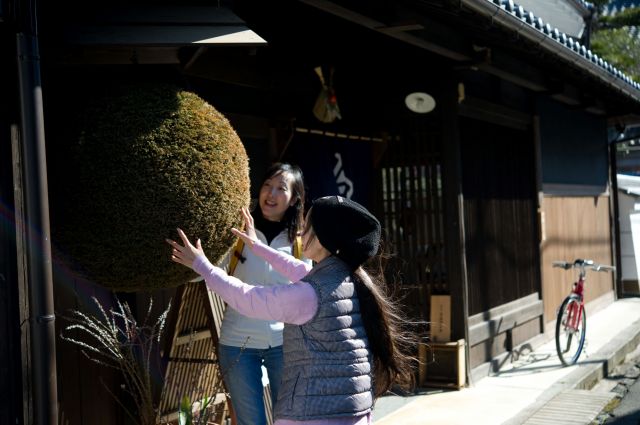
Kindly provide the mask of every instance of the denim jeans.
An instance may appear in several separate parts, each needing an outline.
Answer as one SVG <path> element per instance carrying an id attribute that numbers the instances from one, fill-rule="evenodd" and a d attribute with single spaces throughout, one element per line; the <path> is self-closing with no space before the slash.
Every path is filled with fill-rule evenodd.
<path id="1" fill-rule="evenodd" d="M 275 404 L 282 374 L 283 362 L 282 346 L 272 347 L 265 349 L 255 349 L 230 346 L 219 344 L 219 358 L 221 370 L 226 387 L 230 394 L 238 425 L 267 425 L 263 398 L 262 365 L 266 368 L 270 386 L 272 403 Z"/>

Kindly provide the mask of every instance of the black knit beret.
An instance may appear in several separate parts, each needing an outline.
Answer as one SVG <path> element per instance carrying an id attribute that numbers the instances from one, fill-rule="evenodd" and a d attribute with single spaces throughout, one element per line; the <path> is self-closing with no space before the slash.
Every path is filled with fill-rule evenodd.
<path id="1" fill-rule="evenodd" d="M 313 201 L 311 213 L 311 224 L 318 240 L 328 251 L 337 256 L 355 269 L 377 253 L 379 246 L 381 234 L 381 227 L 379 222 L 366 208 L 354 201 L 338 196 L 326 196 Z"/>

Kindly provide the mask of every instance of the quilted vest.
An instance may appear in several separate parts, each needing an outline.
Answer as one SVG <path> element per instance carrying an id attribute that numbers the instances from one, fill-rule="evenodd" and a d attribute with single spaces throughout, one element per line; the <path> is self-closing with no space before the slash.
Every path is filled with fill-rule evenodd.
<path id="1" fill-rule="evenodd" d="M 296 420 L 304 420 L 363 415 L 371 411 L 373 404 L 372 381 L 372 367 L 367 336 L 362 322 L 357 294 L 347 265 L 337 257 L 331 256 L 317 264 L 302 280 L 312 285 L 318 297 L 318 309 L 315 316 L 302 326 L 285 324 L 284 331 L 284 370 L 275 410 L 275 417 Z"/>

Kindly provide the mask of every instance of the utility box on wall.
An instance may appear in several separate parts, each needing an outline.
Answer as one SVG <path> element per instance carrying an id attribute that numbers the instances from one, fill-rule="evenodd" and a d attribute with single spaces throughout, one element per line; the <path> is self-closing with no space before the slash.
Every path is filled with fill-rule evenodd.
<path id="1" fill-rule="evenodd" d="M 461 339 L 457 341 L 444 343 L 429 342 L 419 345 L 419 358 L 420 362 L 419 373 L 419 385 L 426 387 L 439 387 L 455 389 L 460 389 L 464 387 L 466 383 L 465 340 Z"/>

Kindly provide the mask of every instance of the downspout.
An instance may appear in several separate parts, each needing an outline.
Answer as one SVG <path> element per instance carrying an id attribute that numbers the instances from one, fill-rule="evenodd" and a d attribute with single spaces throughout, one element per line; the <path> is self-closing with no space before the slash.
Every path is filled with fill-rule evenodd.
<path id="1" fill-rule="evenodd" d="M 24 228 L 15 230 L 24 233 L 27 283 L 29 288 L 30 316 L 29 322 L 31 335 L 32 392 L 35 424 L 40 425 L 57 424 L 58 417 L 54 308 L 47 176 L 40 62 L 37 31 L 36 0 L 25 0 L 20 3 L 22 15 L 18 31 L 16 35 L 21 123 L 24 200 L 25 207 Z"/>
<path id="2" fill-rule="evenodd" d="M 624 295 L 624 288 L 622 284 L 621 274 L 621 253 L 620 230 L 620 216 L 617 177 L 617 144 L 615 140 L 608 144 L 609 154 L 610 183 L 611 189 L 611 204 L 613 228 L 613 249 L 614 265 L 616 268 L 614 272 L 615 286 L 615 291 L 616 299 L 621 299 Z"/>

